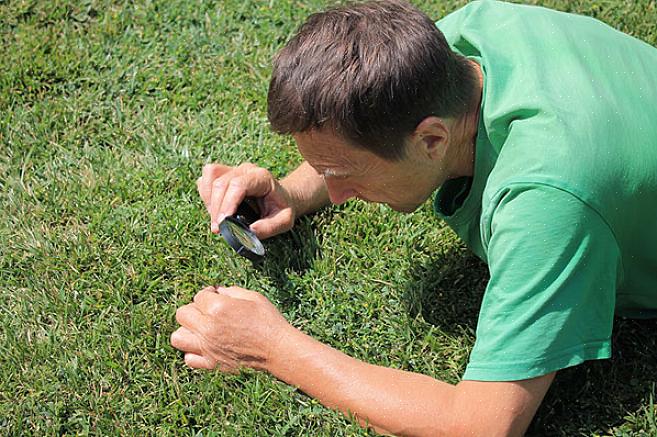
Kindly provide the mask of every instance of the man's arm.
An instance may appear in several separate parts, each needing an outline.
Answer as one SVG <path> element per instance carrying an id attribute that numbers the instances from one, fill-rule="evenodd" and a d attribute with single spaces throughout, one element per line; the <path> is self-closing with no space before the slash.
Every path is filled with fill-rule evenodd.
<path id="1" fill-rule="evenodd" d="M 364 425 L 371 426 L 379 432 L 412 436 L 523 435 L 554 377 L 554 373 L 533 379 L 511 382 L 486 382 L 464 381 L 454 386 L 424 375 L 372 365 L 355 359 L 315 340 L 290 325 L 262 294 L 236 287 L 209 287 L 198 293 L 193 303 L 180 308 L 175 316 L 182 326 L 171 335 L 172 346 L 185 351 L 185 362 L 192 367 L 236 371 L 241 365 L 264 370 L 316 398 L 326 406 L 354 416 Z"/>
<path id="2" fill-rule="evenodd" d="M 463 381 L 455 386 L 424 375 L 374 365 L 359 361 L 315 340 L 295 329 L 289 333 L 281 343 L 275 358 L 267 370 L 280 379 L 299 388 L 326 406 L 355 416 L 362 424 L 374 427 L 378 432 L 409 436 L 416 436 L 521 435 L 525 432 L 554 377 L 554 373 L 533 379 L 510 382 L 495 382 Z"/>
<path id="3" fill-rule="evenodd" d="M 322 177 L 305 161 L 300 166 L 279 182 L 288 194 L 294 206 L 295 212 L 297 217 L 317 211 L 330 203 L 327 190 L 326 185 Z"/>

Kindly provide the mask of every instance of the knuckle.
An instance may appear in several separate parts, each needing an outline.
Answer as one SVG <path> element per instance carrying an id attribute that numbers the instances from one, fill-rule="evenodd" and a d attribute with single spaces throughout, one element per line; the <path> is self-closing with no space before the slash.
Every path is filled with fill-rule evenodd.
<path id="1" fill-rule="evenodd" d="M 207 323 L 203 323 L 199 325 L 197 331 L 200 337 L 204 339 L 211 339 L 216 338 L 218 331 L 217 327 L 214 323 L 208 322 Z"/>
<path id="2" fill-rule="evenodd" d="M 242 178 L 236 177 L 238 178 L 231 179 L 229 183 L 229 187 L 232 189 L 237 189 L 242 188 L 243 184 Z"/>
<path id="3" fill-rule="evenodd" d="M 256 292 L 255 291 L 258 300 L 261 302 L 265 303 L 269 303 L 270 302 L 268 298 L 264 295 L 262 293 Z"/>
<path id="4" fill-rule="evenodd" d="M 263 295 L 259 293 L 255 292 L 254 291 L 253 297 L 255 302 L 260 303 L 260 304 L 268 302 L 268 299 Z"/>
<path id="5" fill-rule="evenodd" d="M 200 298 L 203 294 L 205 290 L 200 290 L 195 294 L 193 298 L 193 302 L 198 304 Z"/>
<path id="6" fill-rule="evenodd" d="M 269 179 L 270 177 L 270 172 L 266 169 L 260 167 L 256 167 L 253 171 L 254 176 L 261 179 Z"/>
<path id="7" fill-rule="evenodd" d="M 213 189 L 219 189 L 224 185 L 224 181 L 220 178 L 213 180 L 212 185 Z"/>
<path id="8" fill-rule="evenodd" d="M 182 324 L 181 320 L 182 320 L 187 310 L 186 311 L 186 306 L 182 306 L 184 307 L 181 307 L 176 310 L 176 314 L 175 316 L 177 321 Z"/>
<path id="9" fill-rule="evenodd" d="M 214 302 L 210 303 L 207 309 L 208 314 L 215 315 L 217 315 L 221 313 L 224 309 L 224 305 L 220 302 Z"/>
<path id="10" fill-rule="evenodd" d="M 210 164 L 205 164 L 202 168 L 202 176 L 209 177 L 210 177 L 220 171 L 221 167 L 220 165 L 213 163 L 208 163 Z"/>

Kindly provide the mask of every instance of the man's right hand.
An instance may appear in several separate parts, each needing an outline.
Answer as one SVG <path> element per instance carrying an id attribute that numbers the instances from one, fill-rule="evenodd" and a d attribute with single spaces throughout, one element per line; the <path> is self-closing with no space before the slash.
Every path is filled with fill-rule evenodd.
<path id="1" fill-rule="evenodd" d="M 220 164 L 208 164 L 203 167 L 201 176 L 197 181 L 197 187 L 200 195 L 210 215 L 211 225 L 211 230 L 214 234 L 219 232 L 219 223 L 227 216 L 235 213 L 240 203 L 247 197 L 256 198 L 260 209 L 261 219 L 251 224 L 251 228 L 261 240 L 290 230 L 293 226 L 296 216 L 296 212 L 292 200 L 287 192 L 268 170 L 249 163 L 245 163 L 236 167 L 232 167 Z"/>

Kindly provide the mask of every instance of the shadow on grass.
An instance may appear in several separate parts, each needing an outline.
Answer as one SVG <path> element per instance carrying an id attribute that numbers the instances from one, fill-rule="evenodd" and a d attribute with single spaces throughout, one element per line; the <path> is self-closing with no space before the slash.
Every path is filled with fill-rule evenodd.
<path id="1" fill-rule="evenodd" d="M 611 359 L 587 362 L 576 367 L 560 371 L 541 406 L 527 433 L 528 436 L 565 436 L 603 434 L 609 432 L 609 428 L 623 424 L 626 417 L 646 405 L 657 380 L 657 320 L 640 320 L 616 319 L 612 339 L 613 354 Z M 432 258 L 427 262 L 414 268 L 405 293 L 411 316 L 421 314 L 427 322 L 437 326 L 445 333 L 451 335 L 461 335 L 465 332 L 475 333 L 479 309 L 489 277 L 487 266 L 470 252 L 460 247 L 456 247 Z"/>
<path id="2" fill-rule="evenodd" d="M 300 275 L 310 268 L 320 252 L 320 248 L 317 242 L 311 219 L 305 218 L 298 222 L 291 231 L 276 237 L 267 243 L 267 255 L 264 260 L 254 266 L 260 273 L 268 276 L 279 291 L 278 296 L 283 304 L 296 305 L 298 299 L 294 290 L 295 286 L 290 280 L 288 273 L 291 271 Z"/>
<path id="3" fill-rule="evenodd" d="M 602 434 L 607 433 L 611 427 L 623 424 L 625 417 L 648 404 L 648 399 L 657 379 L 657 320 L 640 320 L 616 319 L 612 339 L 612 359 L 587 362 L 576 367 L 560 371 L 545 399 L 527 435 L 532 436 L 564 436 Z"/>
<path id="4" fill-rule="evenodd" d="M 464 329 L 473 333 L 476 327 L 479 309 L 485 288 L 489 278 L 487 266 L 471 252 L 462 247 L 455 247 L 445 252 L 435 256 L 421 265 L 417 265 L 411 273 L 411 278 L 405 291 L 405 299 L 409 307 L 410 314 L 414 317 L 421 314 L 425 321 L 438 327 L 449 335 L 460 335 Z"/>

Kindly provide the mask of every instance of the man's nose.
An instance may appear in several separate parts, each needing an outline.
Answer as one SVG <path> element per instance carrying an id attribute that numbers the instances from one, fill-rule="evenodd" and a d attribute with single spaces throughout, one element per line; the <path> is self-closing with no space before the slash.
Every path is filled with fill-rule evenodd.
<path id="1" fill-rule="evenodd" d="M 357 196 L 358 193 L 356 191 L 341 184 L 330 177 L 325 178 L 326 183 L 330 201 L 335 205 L 339 205 L 345 202 L 349 199 Z"/>

